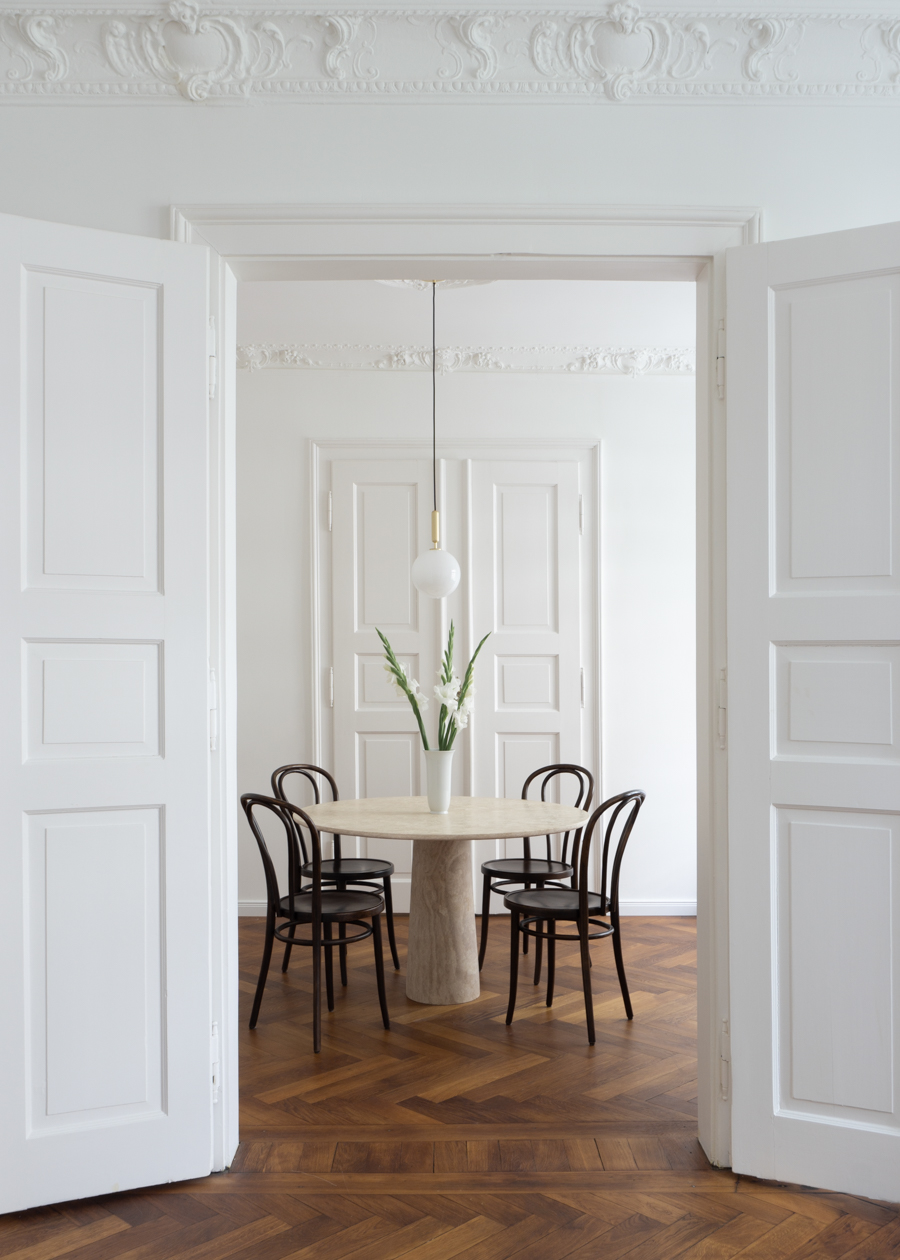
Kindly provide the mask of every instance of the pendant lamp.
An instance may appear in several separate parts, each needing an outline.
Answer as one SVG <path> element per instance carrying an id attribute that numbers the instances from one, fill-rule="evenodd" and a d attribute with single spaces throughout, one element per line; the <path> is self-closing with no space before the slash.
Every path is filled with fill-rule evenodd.
<path id="1" fill-rule="evenodd" d="M 435 334 L 436 282 L 432 282 L 432 416 L 433 462 L 432 548 L 419 555 L 412 565 L 411 574 L 413 584 L 423 595 L 437 599 L 449 596 L 457 587 L 461 577 L 460 565 L 454 556 L 440 547 L 439 511 L 437 507 L 436 444 L 436 338 Z"/>

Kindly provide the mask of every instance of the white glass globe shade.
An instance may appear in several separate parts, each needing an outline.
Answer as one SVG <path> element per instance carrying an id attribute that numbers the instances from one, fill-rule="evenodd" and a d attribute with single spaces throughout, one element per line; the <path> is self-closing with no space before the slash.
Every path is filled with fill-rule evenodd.
<path id="1" fill-rule="evenodd" d="M 411 575 L 413 583 L 422 594 L 432 598 L 442 598 L 452 593 L 458 586 L 461 576 L 461 568 L 455 557 L 441 549 L 431 549 L 419 555 L 412 565 Z"/>

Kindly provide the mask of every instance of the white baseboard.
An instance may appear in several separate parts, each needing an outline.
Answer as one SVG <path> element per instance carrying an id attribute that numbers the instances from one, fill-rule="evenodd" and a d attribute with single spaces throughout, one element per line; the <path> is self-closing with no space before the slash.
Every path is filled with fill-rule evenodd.
<path id="1" fill-rule="evenodd" d="M 624 916 L 673 916 L 696 917 L 697 911 L 697 901 L 678 901 L 660 900 L 656 901 L 620 900 L 620 914 Z"/>
<path id="2" fill-rule="evenodd" d="M 622 915 L 633 916 L 676 916 L 695 917 L 697 912 L 696 901 L 629 901 L 620 902 L 620 911 Z M 266 913 L 266 901 L 239 901 L 238 911 L 240 916 L 251 916 L 264 917 Z M 397 906 L 397 912 L 402 913 L 399 906 Z"/>

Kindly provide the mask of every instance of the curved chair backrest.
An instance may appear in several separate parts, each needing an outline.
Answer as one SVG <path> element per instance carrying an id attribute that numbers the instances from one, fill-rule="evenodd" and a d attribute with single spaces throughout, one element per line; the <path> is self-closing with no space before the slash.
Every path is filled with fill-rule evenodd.
<path id="1" fill-rule="evenodd" d="M 308 861 L 304 832 L 308 833 L 313 866 L 312 879 L 312 904 L 314 919 L 321 916 L 321 840 L 315 825 L 302 809 L 282 799 L 246 792 L 240 799 L 249 824 L 258 845 L 264 868 L 267 892 L 268 916 L 272 918 L 281 913 L 281 894 L 274 864 L 259 820 L 255 814 L 263 809 L 274 815 L 284 828 L 288 853 L 288 894 L 292 908 L 295 896 L 302 889 L 301 866 L 301 849 L 303 864 Z"/>
<path id="2" fill-rule="evenodd" d="M 589 811 L 594 789 L 594 781 L 591 772 L 583 767 L 572 764 L 562 763 L 546 766 L 534 771 L 528 776 L 522 790 L 522 800 L 527 799 L 529 788 L 534 780 L 544 775 L 540 787 L 540 800 L 545 802 L 547 786 L 554 780 L 566 775 L 571 775 L 577 784 L 577 794 L 574 807 Z M 581 835 L 581 829 L 575 832 L 566 832 L 563 836 L 561 854 L 561 860 L 566 863 L 570 838 L 572 836 L 572 866 L 577 864 L 578 845 Z M 526 858 L 531 858 L 531 842 L 527 836 L 524 840 L 524 853 Z M 552 860 L 551 837 L 546 835 L 546 852 L 547 860 Z"/>
<path id="3" fill-rule="evenodd" d="M 312 788 L 315 803 L 320 804 L 322 793 L 318 776 L 329 785 L 332 800 L 336 801 L 340 798 L 334 777 L 327 770 L 312 764 L 298 764 L 282 765 L 272 773 L 271 780 L 272 794 L 274 798 L 290 802 L 285 789 L 285 782 L 290 776 L 295 775 L 308 781 Z M 341 837 L 336 834 L 333 838 L 333 853 L 336 860 L 341 860 Z M 303 847 L 302 835 L 299 841 Z"/>
<path id="4" fill-rule="evenodd" d="M 601 914 L 609 914 L 618 919 L 619 876 L 622 859 L 639 811 L 645 799 L 645 793 L 639 790 L 630 790 L 608 799 L 598 806 L 591 816 L 585 828 L 579 857 L 578 882 L 580 913 L 587 917 L 588 893 L 590 887 L 589 864 L 591 846 L 596 833 L 602 832 L 601 874 L 599 891 L 601 898 Z M 606 892 L 609 875 L 609 893 Z M 612 852 L 611 868 L 609 861 Z"/>

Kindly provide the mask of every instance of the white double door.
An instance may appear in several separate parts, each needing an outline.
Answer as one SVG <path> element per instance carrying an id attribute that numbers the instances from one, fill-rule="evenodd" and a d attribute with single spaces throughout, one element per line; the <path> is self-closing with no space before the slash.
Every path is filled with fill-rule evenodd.
<path id="1" fill-rule="evenodd" d="M 509 450 L 500 458 L 443 460 L 441 474 L 452 506 L 442 514 L 448 545 L 462 562 L 463 578 L 457 594 L 444 602 L 421 597 L 410 581 L 411 560 L 430 545 L 431 465 L 427 459 L 384 459 L 382 450 L 372 447 L 365 458 L 324 460 L 332 494 L 331 558 L 328 568 L 333 675 L 333 764 L 342 793 L 362 797 L 425 794 L 424 763 L 418 729 L 406 699 L 397 697 L 385 672 L 376 627 L 386 634 L 402 664 L 432 698 L 425 722 L 431 745 L 435 747 L 438 703 L 432 694 L 452 616 L 456 629 L 455 668 L 460 677 L 479 638 L 491 631 L 476 665 L 476 707 L 471 726 L 456 737 L 454 792 L 485 796 L 520 796 L 524 779 L 532 769 L 561 760 L 581 762 L 585 756 L 582 666 L 585 614 L 590 621 L 593 590 L 582 524 L 594 508 L 590 492 L 590 458 L 549 459 Z M 358 840 L 359 852 L 394 861 L 397 909 L 407 909 L 412 847 L 408 843 Z M 473 867 L 505 850 L 505 845 L 488 842 L 473 846 Z"/>
<path id="2" fill-rule="evenodd" d="M 0 216 L 0 592 L 0 1212 L 209 1173 L 212 1145 L 207 547 L 207 354 L 208 250 L 201 248 Z"/>

